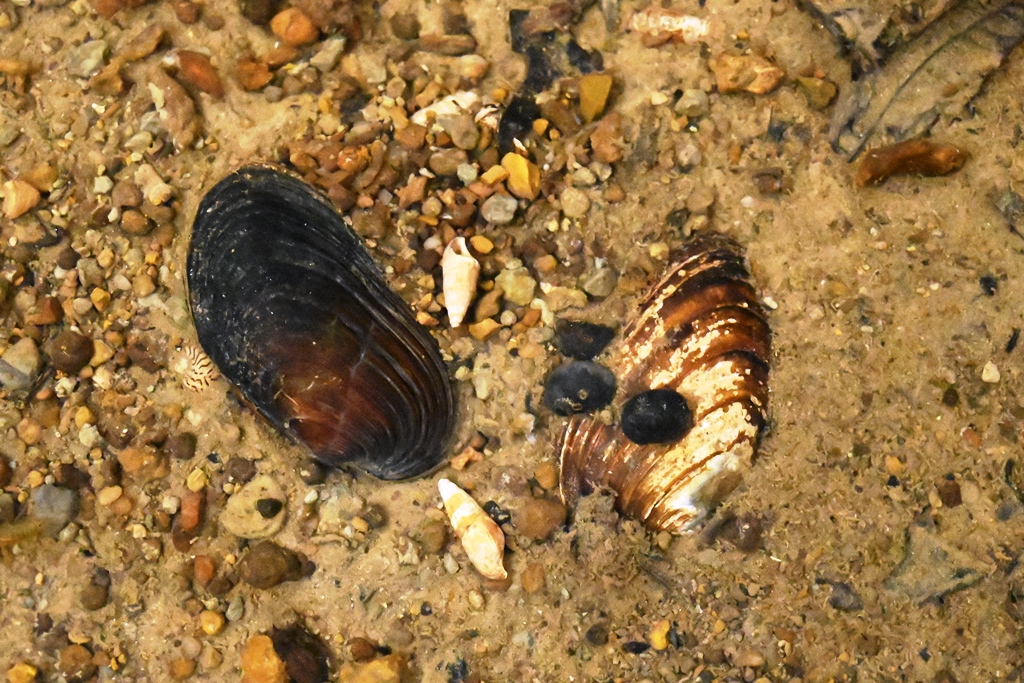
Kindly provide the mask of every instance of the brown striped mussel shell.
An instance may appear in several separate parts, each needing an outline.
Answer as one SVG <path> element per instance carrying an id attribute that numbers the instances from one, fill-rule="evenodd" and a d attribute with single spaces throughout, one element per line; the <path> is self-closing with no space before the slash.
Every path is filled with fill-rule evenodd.
<path id="1" fill-rule="evenodd" d="M 624 514 L 641 520 L 649 529 L 679 532 L 692 528 L 738 484 L 751 463 L 767 418 L 770 330 L 738 245 L 724 236 L 709 233 L 690 241 L 665 277 L 640 304 L 636 319 L 627 325 L 608 362 L 619 380 L 620 390 L 615 405 L 620 416 L 628 398 L 657 389 L 673 390 L 683 397 L 692 417 L 692 425 L 682 437 L 670 443 L 638 443 L 627 437 L 620 423 L 608 424 L 593 416 L 573 416 L 559 439 L 562 497 L 567 503 L 597 488 L 608 487 L 616 492 L 616 507 Z"/>

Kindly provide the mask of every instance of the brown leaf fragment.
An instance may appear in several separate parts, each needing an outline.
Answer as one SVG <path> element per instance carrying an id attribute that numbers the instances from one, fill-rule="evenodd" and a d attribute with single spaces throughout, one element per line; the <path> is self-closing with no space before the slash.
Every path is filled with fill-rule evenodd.
<path id="1" fill-rule="evenodd" d="M 919 137 L 940 119 L 962 116 L 986 79 L 1012 50 L 1024 40 L 1024 4 L 1018 0 L 995 0 L 987 4 L 976 0 L 965 0 L 944 15 L 904 49 L 894 54 L 885 66 L 843 88 L 843 94 L 835 108 L 830 131 L 833 147 L 852 159 L 861 152 L 873 136 L 883 133 L 898 141 Z"/>
<path id="2" fill-rule="evenodd" d="M 857 172 L 856 181 L 858 187 L 877 185 L 883 182 L 890 176 L 900 174 L 931 176 L 947 175 L 961 168 L 967 159 L 967 154 L 959 148 L 953 145 L 935 143 L 927 140 L 918 139 L 899 143 L 886 147 L 873 149 L 867 152 L 861 162 Z"/>

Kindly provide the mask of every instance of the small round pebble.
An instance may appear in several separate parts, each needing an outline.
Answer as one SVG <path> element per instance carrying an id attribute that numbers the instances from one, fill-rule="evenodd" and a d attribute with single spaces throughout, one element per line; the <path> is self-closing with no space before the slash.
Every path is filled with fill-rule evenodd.
<path id="1" fill-rule="evenodd" d="M 563 190 L 560 199 L 563 213 L 566 217 L 577 219 L 586 215 L 591 205 L 590 199 L 584 191 L 571 186 Z"/>
<path id="2" fill-rule="evenodd" d="M 507 194 L 495 194 L 484 201 L 481 207 L 481 214 L 486 222 L 496 225 L 504 225 L 509 223 L 513 220 L 518 204 L 517 199 Z"/>
<path id="3" fill-rule="evenodd" d="M 693 426 L 693 418 L 685 399 L 678 392 L 668 389 L 655 389 L 635 395 L 625 403 L 622 410 L 621 427 L 626 436 L 636 444 L 670 443 L 681 439 Z"/>
<path id="4" fill-rule="evenodd" d="M 551 373 L 545 382 L 543 398 L 545 405 L 558 414 L 567 416 L 576 413 L 589 413 L 606 406 L 614 397 L 616 382 L 610 370 L 591 361 L 575 361 L 561 366 Z"/>
<path id="5" fill-rule="evenodd" d="M 225 619 L 223 615 L 218 612 L 211 610 L 204 610 L 199 616 L 200 628 L 208 635 L 217 635 L 222 631 L 225 625 Z"/>

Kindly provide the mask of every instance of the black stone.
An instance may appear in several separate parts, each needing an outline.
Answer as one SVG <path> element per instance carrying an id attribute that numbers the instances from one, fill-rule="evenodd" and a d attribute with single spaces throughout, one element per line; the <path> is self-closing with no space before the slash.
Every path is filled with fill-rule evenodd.
<path id="1" fill-rule="evenodd" d="M 626 652 L 632 654 L 640 654 L 647 651 L 651 646 L 647 643 L 639 641 L 629 641 L 623 644 L 622 649 Z"/>
<path id="2" fill-rule="evenodd" d="M 265 498 L 257 501 L 255 507 L 260 516 L 266 519 L 270 519 L 276 516 L 283 508 L 283 502 L 273 498 Z"/>
<path id="3" fill-rule="evenodd" d="M 554 343 L 561 353 L 577 360 L 591 360 L 601 353 L 614 337 L 616 332 L 611 328 L 587 322 L 579 322 L 560 320 L 556 324 Z"/>
<path id="4" fill-rule="evenodd" d="M 595 624 L 586 631 L 585 637 L 588 643 L 595 646 L 600 646 L 605 645 L 608 641 L 608 629 L 602 624 Z"/>
<path id="5" fill-rule="evenodd" d="M 533 124 L 535 120 L 541 118 L 541 110 L 532 97 L 517 95 L 511 101 L 502 115 L 498 128 L 498 141 L 499 151 L 503 154 L 514 151 L 515 147 L 514 140 L 525 142 L 533 130 Z"/>
<path id="6" fill-rule="evenodd" d="M 641 393 L 629 399 L 622 408 L 621 428 L 629 439 L 637 444 L 670 443 L 682 438 L 693 426 L 693 418 L 684 398 L 677 392 L 667 389 L 657 389 Z"/>
<path id="7" fill-rule="evenodd" d="M 616 382 L 610 370 L 592 361 L 575 361 L 561 366 L 551 373 L 546 381 L 543 398 L 545 405 L 560 415 L 570 415 L 576 413 L 589 413 L 606 406 L 614 397 Z"/>
<path id="8" fill-rule="evenodd" d="M 298 623 L 285 629 L 274 628 L 270 634 L 274 649 L 285 664 L 287 674 L 293 683 L 324 683 L 329 680 L 332 656 L 329 648 L 319 636 L 311 633 Z"/>

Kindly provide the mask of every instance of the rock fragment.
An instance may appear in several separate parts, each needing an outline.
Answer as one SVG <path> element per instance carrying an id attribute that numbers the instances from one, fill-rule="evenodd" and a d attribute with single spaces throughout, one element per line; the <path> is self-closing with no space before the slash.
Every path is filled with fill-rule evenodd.
<path id="1" fill-rule="evenodd" d="M 5 182 L 3 187 L 4 195 L 2 210 L 5 217 L 12 220 L 18 218 L 37 206 L 41 200 L 40 191 L 24 180 L 18 178 Z"/>
<path id="2" fill-rule="evenodd" d="M 287 498 L 281 486 L 272 478 L 266 475 L 262 475 L 255 478 L 229 498 L 220 517 L 221 524 L 227 531 L 241 538 L 254 539 L 263 539 L 275 535 L 284 524 Z M 264 510 L 273 514 L 265 515 Z M 271 501 L 278 504 L 272 506 Z"/>
<path id="3" fill-rule="evenodd" d="M 307 560 L 297 553 L 282 547 L 270 541 L 263 541 L 250 548 L 239 564 L 239 575 L 244 582 L 257 589 L 266 590 L 284 582 L 298 580 L 304 576 Z"/>
<path id="4" fill-rule="evenodd" d="M 775 89 L 785 76 L 784 71 L 765 58 L 759 55 L 737 55 L 723 54 L 712 60 L 710 66 L 715 75 L 718 89 L 720 93 L 748 92 L 754 94 L 765 94 Z"/>

